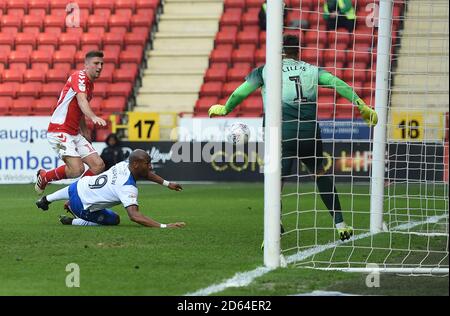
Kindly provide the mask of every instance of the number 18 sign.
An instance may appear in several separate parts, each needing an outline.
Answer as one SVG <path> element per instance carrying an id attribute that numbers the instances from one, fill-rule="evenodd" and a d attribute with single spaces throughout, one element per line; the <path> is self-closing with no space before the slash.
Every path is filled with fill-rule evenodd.
<path id="1" fill-rule="evenodd" d="M 155 113 L 143 112 L 128 112 L 128 137 L 129 141 L 158 141 L 160 138 L 160 129 L 159 114 Z"/>

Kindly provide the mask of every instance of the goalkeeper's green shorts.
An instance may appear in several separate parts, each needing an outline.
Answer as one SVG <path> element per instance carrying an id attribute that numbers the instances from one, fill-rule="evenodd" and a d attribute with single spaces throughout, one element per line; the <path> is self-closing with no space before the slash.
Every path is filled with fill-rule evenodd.
<path id="1" fill-rule="evenodd" d="M 316 137 L 303 139 L 299 137 L 296 139 L 289 139 L 287 134 L 283 134 L 282 151 L 282 177 L 287 180 L 288 176 L 295 176 L 299 175 L 300 161 L 307 167 L 309 172 L 313 174 L 323 170 L 323 164 L 324 160 L 323 153 L 323 147 L 319 125 L 316 128 Z"/>

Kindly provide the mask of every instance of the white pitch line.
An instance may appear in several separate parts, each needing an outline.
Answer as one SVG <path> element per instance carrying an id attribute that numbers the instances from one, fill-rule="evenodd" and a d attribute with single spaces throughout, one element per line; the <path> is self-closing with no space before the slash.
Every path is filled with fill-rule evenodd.
<path id="1" fill-rule="evenodd" d="M 212 285 L 191 293 L 185 294 L 185 296 L 207 296 L 224 290 L 230 287 L 239 287 L 248 286 L 253 280 L 275 269 L 266 267 L 259 267 L 250 271 L 237 273 L 231 278 L 221 283 Z M 370 232 L 355 236 L 351 240 L 343 241 L 338 241 L 314 247 L 304 251 L 302 251 L 290 256 L 286 258 L 287 263 L 290 263 L 304 260 L 312 256 L 337 246 L 338 245 L 352 242 L 375 235 Z M 434 216 L 429 218 L 425 221 L 419 222 L 414 222 L 403 224 L 391 229 L 403 230 L 407 230 L 417 226 L 429 223 L 436 223 L 440 220 L 447 217 L 447 215 L 442 215 L 440 216 Z"/>

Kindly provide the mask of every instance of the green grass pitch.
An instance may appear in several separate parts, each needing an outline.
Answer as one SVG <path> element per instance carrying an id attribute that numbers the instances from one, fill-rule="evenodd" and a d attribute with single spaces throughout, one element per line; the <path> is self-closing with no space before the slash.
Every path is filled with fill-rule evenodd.
<path id="1" fill-rule="evenodd" d="M 252 270 L 263 265 L 263 254 L 260 247 L 263 236 L 263 184 L 216 184 L 204 185 L 186 184 L 183 192 L 174 192 L 160 186 L 141 184 L 139 202 L 143 213 L 161 222 L 185 221 L 188 225 L 183 229 L 175 230 L 146 228 L 130 222 L 123 207 L 114 207 L 121 217 L 121 224 L 117 227 L 86 227 L 64 226 L 59 223 L 58 216 L 64 213 L 62 202 L 53 203 L 49 211 L 43 212 L 37 209 L 34 203 L 37 198 L 31 185 L 0 185 L 0 192 L 0 268 L 0 295 L 184 295 L 223 281 L 238 273 Z M 289 266 L 288 268 L 275 270 L 257 279 L 247 287 L 227 289 L 213 295 L 288 295 L 309 292 L 316 290 L 336 290 L 348 293 L 369 294 L 427 294 L 448 295 L 448 277 L 415 277 L 382 276 L 380 288 L 366 288 L 364 275 L 339 272 L 326 272 Z M 331 224 L 331 218 L 324 209 L 323 204 L 312 195 L 304 194 L 298 200 L 296 194 L 283 200 L 283 209 L 287 215 L 283 217 L 287 229 L 292 229 L 299 225 L 301 241 L 297 247 L 297 231 L 282 238 L 283 247 L 293 247 L 292 252 L 303 250 L 303 246 L 332 241 L 335 237 Z M 359 195 L 342 185 L 339 189 L 344 208 L 352 207 L 362 212 L 355 215 L 345 214 L 347 222 L 351 222 L 359 229 L 364 229 L 368 224 L 368 214 L 364 214 L 368 205 L 367 196 Z M 80 266 L 80 288 L 66 288 L 66 267 L 71 262 Z M 319 261 L 331 259 L 338 261 L 348 255 L 335 252 L 326 252 L 314 259 Z M 313 222 L 326 229 L 317 233 L 309 228 Z M 297 202 L 302 212 L 301 220 L 297 221 L 295 210 Z M 46 193 L 56 191 L 60 186 L 50 185 Z M 305 192 L 312 190 L 313 185 L 304 185 Z M 368 187 L 360 186 L 355 189 L 364 192 Z M 364 260 L 364 253 L 358 258 L 351 257 L 355 260 Z M 289 186 L 286 191 L 295 190 L 295 186 Z"/>

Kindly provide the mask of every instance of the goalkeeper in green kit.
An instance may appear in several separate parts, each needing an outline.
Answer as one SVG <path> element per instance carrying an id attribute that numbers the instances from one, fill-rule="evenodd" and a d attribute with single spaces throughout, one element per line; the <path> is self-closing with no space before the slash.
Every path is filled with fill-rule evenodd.
<path id="1" fill-rule="evenodd" d="M 286 35 L 283 39 L 282 86 L 282 178 L 288 176 L 298 157 L 306 166 L 311 174 L 315 175 L 317 186 L 323 201 L 333 218 L 340 240 L 350 239 L 353 234 L 353 228 L 346 225 L 343 218 L 339 198 L 333 182 L 333 176 L 325 173 L 323 166 L 323 152 L 320 128 L 317 122 L 317 86 L 336 89 L 337 93 L 357 106 L 365 122 L 370 126 L 376 126 L 378 119 L 376 112 L 365 104 L 348 84 L 323 69 L 298 60 L 299 52 L 299 41 L 296 36 Z M 263 100 L 265 93 L 265 66 L 254 69 L 246 78 L 246 81 L 235 90 L 224 105 L 212 105 L 208 112 L 210 117 L 227 115 L 255 90 L 262 87 Z"/>

